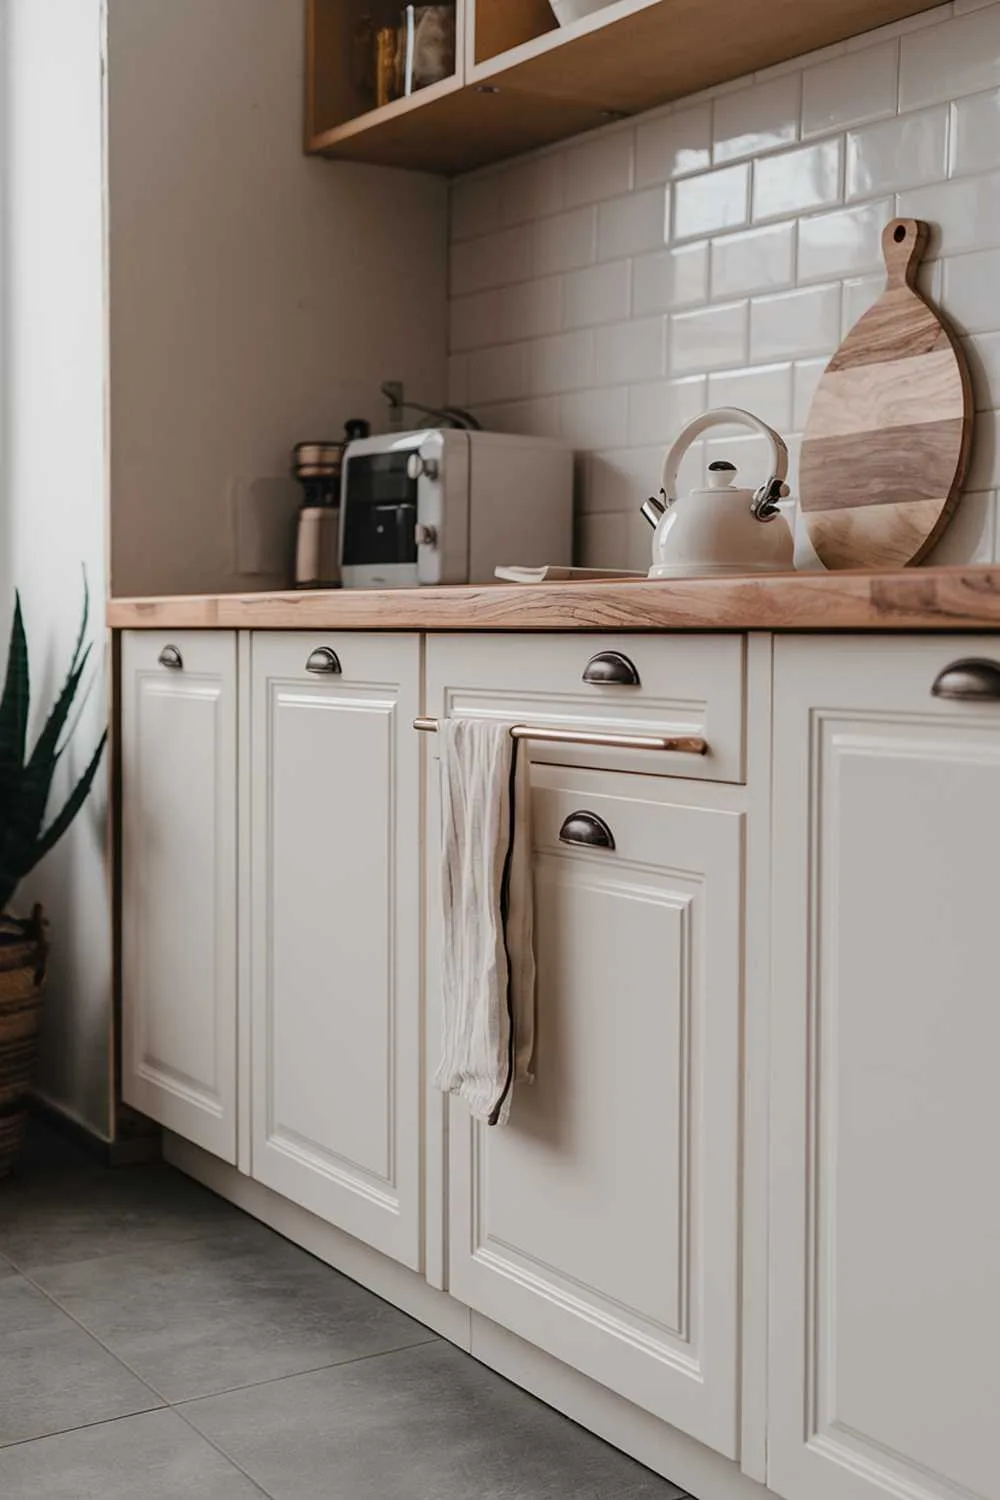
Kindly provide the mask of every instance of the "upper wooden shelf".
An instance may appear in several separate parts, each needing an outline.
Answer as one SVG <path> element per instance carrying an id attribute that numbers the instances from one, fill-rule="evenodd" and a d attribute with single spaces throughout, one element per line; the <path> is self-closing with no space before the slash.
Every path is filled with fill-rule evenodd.
<path id="1" fill-rule="evenodd" d="M 457 0 L 457 67 L 454 76 L 381 108 L 370 108 L 371 98 L 359 76 L 356 36 L 363 16 L 388 25 L 401 9 L 395 0 L 309 0 L 309 42 L 307 65 L 306 150 L 311 153 L 454 174 L 580 133 L 623 115 L 630 115 L 934 7 L 940 0 L 731 0 L 618 0 L 568 26 L 559 27 L 547 0 Z"/>

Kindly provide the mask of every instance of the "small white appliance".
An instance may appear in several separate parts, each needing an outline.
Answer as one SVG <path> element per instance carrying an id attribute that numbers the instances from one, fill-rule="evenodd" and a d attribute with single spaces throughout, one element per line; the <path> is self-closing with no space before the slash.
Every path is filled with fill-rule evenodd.
<path id="1" fill-rule="evenodd" d="M 351 441 L 346 450 L 341 479 L 341 573 L 343 586 L 376 588 L 492 582 L 495 566 L 515 561 L 528 566 L 571 563 L 573 462 L 572 452 L 548 439 L 439 427 Z"/>
<path id="2" fill-rule="evenodd" d="M 686 425 L 665 458 L 661 498 L 646 500 L 641 510 L 654 529 L 650 578 L 733 575 L 792 570 L 794 563 L 794 538 L 778 502 L 787 496 L 788 451 L 782 437 L 753 414 L 738 408 L 716 408 Z M 709 488 L 692 490 L 684 499 L 677 498 L 677 480 L 680 463 L 690 444 L 710 427 L 738 425 L 767 437 L 771 447 L 771 474 L 756 490 L 733 487 L 738 472 L 733 464 L 723 459 L 709 464 Z"/>

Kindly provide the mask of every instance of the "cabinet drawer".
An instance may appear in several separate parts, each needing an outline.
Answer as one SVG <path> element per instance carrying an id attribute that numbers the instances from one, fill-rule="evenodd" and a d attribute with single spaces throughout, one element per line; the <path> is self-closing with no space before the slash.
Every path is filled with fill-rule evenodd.
<path id="1" fill-rule="evenodd" d="M 745 639 L 736 635 L 524 635 L 493 638 L 436 635 L 428 641 L 427 711 L 436 717 L 481 716 L 580 732 L 698 737 L 707 740 L 707 754 L 654 750 L 633 750 L 532 742 L 531 754 L 534 761 L 730 782 L 744 781 L 744 707 Z"/>

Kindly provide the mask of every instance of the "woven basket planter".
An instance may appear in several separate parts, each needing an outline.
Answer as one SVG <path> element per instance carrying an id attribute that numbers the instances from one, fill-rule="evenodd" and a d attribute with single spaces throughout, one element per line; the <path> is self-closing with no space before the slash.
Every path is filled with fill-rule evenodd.
<path id="1" fill-rule="evenodd" d="M 10 1172 L 21 1150 L 27 1123 L 28 1095 L 34 1081 L 41 1027 L 42 1001 L 48 951 L 42 908 L 36 905 L 31 919 L 23 921 L 4 916 L 0 920 L 0 1179 Z"/>

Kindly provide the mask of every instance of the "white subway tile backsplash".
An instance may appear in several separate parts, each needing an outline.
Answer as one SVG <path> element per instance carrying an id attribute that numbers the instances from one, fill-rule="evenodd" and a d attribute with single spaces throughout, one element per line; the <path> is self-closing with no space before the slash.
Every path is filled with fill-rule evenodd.
<path id="1" fill-rule="evenodd" d="M 974 430 L 971 459 L 966 481 L 966 491 L 1000 487 L 1000 411 L 977 413 Z"/>
<path id="2" fill-rule="evenodd" d="M 638 515 L 643 501 L 660 489 L 665 450 L 658 446 L 647 447 L 614 449 L 596 452 L 589 461 L 588 467 L 591 484 L 585 507 L 596 512 L 623 515 Z M 648 553 L 652 535 L 647 523 L 643 522 Z"/>
<path id="3" fill-rule="evenodd" d="M 525 345 L 510 344 L 475 351 L 468 357 L 468 400 L 473 405 L 517 399 L 529 394 L 529 374 Z"/>
<path id="4" fill-rule="evenodd" d="M 993 492 L 964 492 L 937 543 L 924 560 L 927 565 L 946 566 L 957 564 L 985 564 L 993 561 L 995 542 L 995 504 Z"/>
<path id="5" fill-rule="evenodd" d="M 792 430 L 797 433 L 802 433 L 806 426 L 816 389 L 828 361 L 824 356 L 809 360 L 797 361 L 793 368 L 793 391 Z"/>
<path id="6" fill-rule="evenodd" d="M 462 297 L 452 298 L 450 305 L 450 325 L 449 346 L 452 351 L 460 351 L 484 347 L 494 343 L 507 342 L 503 335 L 502 292 L 499 288 Z"/>
<path id="7" fill-rule="evenodd" d="M 709 235 L 744 224 L 748 218 L 750 173 L 750 164 L 743 163 L 677 181 L 674 185 L 674 235 L 678 239 Z"/>
<path id="8" fill-rule="evenodd" d="M 1000 6 L 992 5 L 902 38 L 900 45 L 900 110 L 909 110 L 1000 85 Z"/>
<path id="9" fill-rule="evenodd" d="M 567 207 L 598 202 L 629 192 L 633 185 L 634 157 L 634 133 L 622 130 L 604 134 L 598 133 L 581 146 L 570 148 L 565 155 L 565 203 Z"/>
<path id="10" fill-rule="evenodd" d="M 933 236 L 916 284 L 954 319 L 967 355 L 978 414 L 969 490 L 932 559 L 946 563 L 1000 558 L 1000 35 L 1000 0 L 958 0 L 868 34 L 542 152 L 457 181 L 451 189 L 451 292 L 448 394 L 498 430 L 558 437 L 578 451 L 579 562 L 647 568 L 650 535 L 637 506 L 658 487 L 664 452 L 681 427 L 711 406 L 734 403 L 756 412 L 786 434 L 794 489 L 801 441 L 817 384 L 836 345 L 884 289 L 881 228 L 896 213 L 929 221 Z M 702 484 L 707 460 L 725 453 L 751 485 L 768 462 L 765 444 L 734 429 L 697 441 L 684 461 L 680 489 Z M 800 519 L 795 534 L 797 562 L 817 564 Z"/>
<path id="11" fill-rule="evenodd" d="M 754 168 L 753 203 L 753 219 L 757 220 L 805 212 L 839 202 L 841 194 L 841 141 L 836 139 L 758 160 Z"/>
<path id="12" fill-rule="evenodd" d="M 564 333 L 533 341 L 528 347 L 529 392 L 534 395 L 556 394 L 580 389 L 595 385 L 594 332 L 588 329 Z"/>
<path id="13" fill-rule="evenodd" d="M 556 441 L 560 440 L 559 411 L 559 397 L 549 396 L 526 400 L 493 404 L 477 404 L 477 414 L 487 429 L 505 433 L 543 437 Z"/>
<path id="14" fill-rule="evenodd" d="M 968 333 L 1000 332 L 1000 248 L 971 253 L 946 260 L 944 264 L 943 301 L 949 317 L 960 331 Z"/>
<path id="15" fill-rule="evenodd" d="M 601 326 L 595 332 L 594 354 L 597 377 L 602 384 L 615 385 L 659 377 L 665 370 L 666 320 L 661 316 Z"/>
<path id="16" fill-rule="evenodd" d="M 943 180 L 947 172 L 948 114 L 945 106 L 889 121 L 850 133 L 847 138 L 846 179 L 846 194 L 848 200 Z"/>
<path id="17" fill-rule="evenodd" d="M 988 170 L 1000 166 L 1000 88 L 954 101 L 951 105 L 950 170 L 952 175 L 965 175 Z"/>
<path id="18" fill-rule="evenodd" d="M 452 241 L 461 240 L 487 234 L 501 227 L 500 182 L 497 174 L 491 173 L 485 176 L 472 176 L 455 179 L 450 188 L 450 226 Z"/>
<path id="19" fill-rule="evenodd" d="M 556 152 L 528 158 L 503 172 L 500 183 L 501 218 L 505 225 L 513 225 L 532 221 L 559 212 L 565 205 L 565 153 Z"/>
<path id="20" fill-rule="evenodd" d="M 977 177 L 961 179 L 902 192 L 897 197 L 898 215 L 928 220 L 932 227 L 930 253 L 949 255 L 1000 245 L 1000 172 Z"/>
<path id="21" fill-rule="evenodd" d="M 451 295 L 458 296 L 505 285 L 527 278 L 531 273 L 531 235 L 528 226 L 503 230 L 472 240 L 459 241 L 452 246 L 451 261 Z"/>
<path id="22" fill-rule="evenodd" d="M 707 294 L 709 244 L 701 242 L 654 252 L 640 257 L 632 263 L 633 295 L 632 312 L 639 317 L 658 311 L 669 311 L 706 301 Z"/>
<path id="23" fill-rule="evenodd" d="M 788 363 L 712 373 L 708 377 L 709 407 L 738 407 L 750 411 L 781 433 L 789 432 L 792 424 L 792 367 Z"/>
<path id="24" fill-rule="evenodd" d="M 464 354 L 451 354 L 448 359 L 446 389 L 447 393 L 446 399 L 450 404 L 463 406 L 469 401 L 468 372 L 468 356 Z"/>
<path id="25" fill-rule="evenodd" d="M 803 80 L 802 131 L 803 137 L 823 134 L 896 113 L 899 44 L 894 40 L 806 69 Z"/>
<path id="26" fill-rule="evenodd" d="M 717 164 L 751 156 L 798 140 L 801 99 L 801 75 L 795 73 L 768 83 L 756 83 L 715 100 L 713 127 L 713 161 Z"/>
<path id="27" fill-rule="evenodd" d="M 623 445 L 628 441 L 628 389 L 623 386 L 614 388 L 602 388 L 564 394 L 559 399 L 559 427 L 561 439 L 578 451 Z"/>
<path id="28" fill-rule="evenodd" d="M 778 223 L 715 238 L 711 243 L 711 294 L 714 299 L 729 299 L 754 291 L 764 291 L 789 284 L 794 281 L 795 223 Z"/>
<path id="29" fill-rule="evenodd" d="M 581 555 L 587 558 L 590 566 L 614 569 L 628 569 L 631 565 L 631 532 L 620 515 L 585 513 L 578 518 L 578 546 Z"/>
<path id="30" fill-rule="evenodd" d="M 707 409 L 706 380 L 704 375 L 679 379 L 647 382 L 629 389 L 628 442 L 633 447 L 658 443 L 665 449 L 676 437 L 682 428 Z"/>
<path id="31" fill-rule="evenodd" d="M 563 325 L 569 330 L 627 318 L 630 310 L 632 275 L 632 265 L 627 259 L 592 266 L 566 274 L 563 284 Z"/>
<path id="32" fill-rule="evenodd" d="M 501 294 L 501 303 L 504 337 L 510 340 L 530 339 L 558 331 L 562 326 L 562 283 L 559 277 L 548 277 L 505 288 Z"/>
<path id="33" fill-rule="evenodd" d="M 805 218 L 799 224 L 798 261 L 798 278 L 800 282 L 824 280 L 867 272 L 883 265 L 881 238 L 886 223 L 894 217 L 895 205 L 893 197 L 826 214 Z"/>
<path id="34" fill-rule="evenodd" d="M 532 267 L 534 276 L 542 276 L 575 269 L 594 263 L 596 254 L 597 228 L 597 206 L 586 206 L 534 221 L 532 227 Z"/>
<path id="35" fill-rule="evenodd" d="M 850 278 L 844 281 L 842 292 L 843 297 L 841 335 L 842 338 L 880 297 L 885 288 L 885 275 L 881 274 L 862 277 Z"/>
<path id="36" fill-rule="evenodd" d="M 668 238 L 669 212 L 669 189 L 659 187 L 603 202 L 599 208 L 598 231 L 598 258 L 603 261 L 625 256 L 635 255 L 664 245 Z"/>
<path id="37" fill-rule="evenodd" d="M 838 284 L 806 288 L 752 299 L 750 307 L 750 357 L 753 362 L 781 360 L 832 351 L 840 340 L 840 308 L 841 288 Z"/>
<path id="38" fill-rule="evenodd" d="M 711 162 L 711 107 L 708 103 L 686 108 L 678 108 L 668 114 L 652 118 L 637 125 L 635 186 L 640 187 L 666 182 L 675 177 L 707 168 Z"/>
<path id="39" fill-rule="evenodd" d="M 682 374 L 731 367 L 744 363 L 746 358 L 748 309 L 746 301 L 672 315 L 670 320 L 668 365 L 671 374 Z"/>
<path id="40" fill-rule="evenodd" d="M 1000 332 L 979 335 L 975 338 L 966 338 L 961 340 L 972 380 L 976 410 L 985 411 L 996 409 L 1000 404 Z"/>

